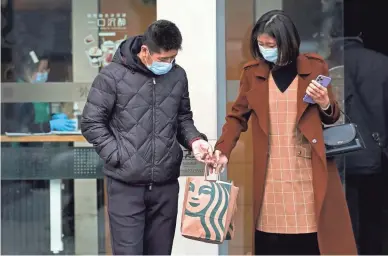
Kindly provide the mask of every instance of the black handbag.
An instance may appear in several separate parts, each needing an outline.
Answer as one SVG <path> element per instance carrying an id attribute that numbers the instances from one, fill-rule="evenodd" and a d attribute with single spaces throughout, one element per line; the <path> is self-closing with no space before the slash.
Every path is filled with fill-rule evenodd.
<path id="1" fill-rule="evenodd" d="M 345 124 L 337 125 L 325 128 L 323 132 L 324 141 L 326 149 L 326 156 L 331 157 L 345 154 L 365 149 L 365 144 L 359 131 L 356 124 L 350 122 Z M 345 117 L 350 120 L 350 118 L 341 110 Z"/>

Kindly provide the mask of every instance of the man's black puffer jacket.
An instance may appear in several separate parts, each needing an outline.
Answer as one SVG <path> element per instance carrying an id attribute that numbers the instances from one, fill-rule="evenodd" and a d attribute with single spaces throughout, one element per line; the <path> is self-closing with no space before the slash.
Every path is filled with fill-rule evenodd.
<path id="1" fill-rule="evenodd" d="M 183 153 L 179 144 L 189 149 L 191 140 L 204 136 L 197 131 L 193 121 L 189 98 L 187 77 L 184 69 L 176 64 L 166 75 L 156 76 L 141 62 L 137 55 L 142 44 L 142 37 L 138 36 L 124 41 L 116 53 L 111 64 L 103 68 L 93 82 L 82 116 L 81 127 L 84 137 L 93 144 L 98 154 L 105 161 L 104 170 L 106 175 L 130 184 L 161 184 L 175 181 L 179 176 Z"/>

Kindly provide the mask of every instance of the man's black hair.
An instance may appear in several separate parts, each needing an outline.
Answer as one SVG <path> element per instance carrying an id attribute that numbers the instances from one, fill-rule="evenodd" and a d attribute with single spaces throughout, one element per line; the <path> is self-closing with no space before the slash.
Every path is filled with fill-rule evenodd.
<path id="1" fill-rule="evenodd" d="M 143 44 L 147 46 L 151 52 L 161 53 L 161 51 L 180 50 L 182 45 L 182 36 L 180 31 L 176 25 L 172 22 L 167 20 L 157 20 L 150 25 L 144 35 L 144 39 Z"/>
<path id="2" fill-rule="evenodd" d="M 298 32 L 294 24 L 290 18 L 281 10 L 273 10 L 263 14 L 257 22 L 252 30 L 250 43 L 251 53 L 253 57 L 257 59 L 259 58 L 264 59 L 260 51 L 258 46 L 257 37 L 262 34 L 267 34 L 275 39 L 277 44 L 278 52 L 278 57 L 277 64 L 285 64 L 296 59 L 299 54 L 300 41 L 300 37 Z"/>

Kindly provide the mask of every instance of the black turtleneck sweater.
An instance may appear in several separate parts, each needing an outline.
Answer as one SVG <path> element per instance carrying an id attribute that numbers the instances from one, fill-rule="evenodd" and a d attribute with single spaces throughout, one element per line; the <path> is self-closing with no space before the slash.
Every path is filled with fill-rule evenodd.
<path id="1" fill-rule="evenodd" d="M 297 75 L 297 66 L 296 61 L 292 61 L 292 62 L 284 66 L 280 66 L 274 67 L 273 64 L 271 68 L 272 72 L 272 76 L 277 86 L 282 93 L 284 93 L 288 88 Z"/>

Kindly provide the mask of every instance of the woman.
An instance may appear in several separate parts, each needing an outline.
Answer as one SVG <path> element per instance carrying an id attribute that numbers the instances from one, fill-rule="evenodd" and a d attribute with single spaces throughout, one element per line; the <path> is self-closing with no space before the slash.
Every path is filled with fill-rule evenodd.
<path id="1" fill-rule="evenodd" d="M 253 195 L 255 234 L 255 254 L 276 254 L 280 255 L 295 254 L 357 254 L 352 228 L 341 182 L 333 159 L 326 159 L 322 128 L 322 124 L 334 124 L 339 118 L 339 107 L 333 96 L 330 86 L 326 89 L 314 80 L 318 75 L 328 75 L 328 68 L 324 60 L 317 54 L 299 54 L 300 38 L 292 20 L 281 11 L 275 10 L 264 14 L 257 22 L 252 31 L 251 38 L 251 52 L 255 60 L 246 64 L 241 76 L 239 95 L 226 119 L 222 134 L 216 145 L 215 157 L 217 168 L 224 167 L 241 133 L 247 130 L 248 119 L 252 118 L 252 129 L 254 160 Z M 303 101 L 305 94 L 311 97 L 316 104 L 309 104 Z"/>

